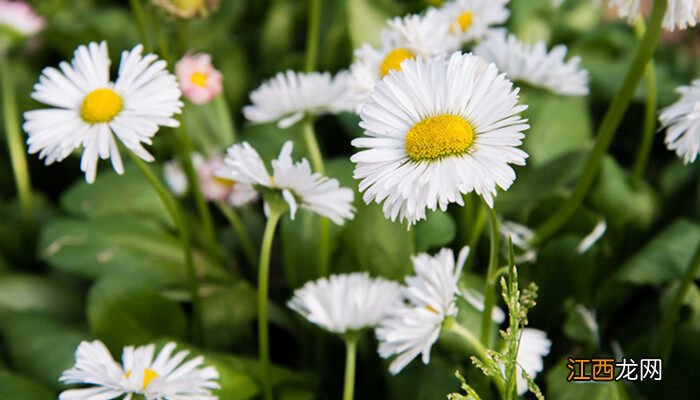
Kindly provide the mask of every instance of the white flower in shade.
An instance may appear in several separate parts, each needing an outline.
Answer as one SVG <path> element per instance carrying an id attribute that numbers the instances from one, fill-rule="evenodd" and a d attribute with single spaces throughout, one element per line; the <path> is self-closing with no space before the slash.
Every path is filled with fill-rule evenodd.
<path id="1" fill-rule="evenodd" d="M 518 369 L 517 376 L 517 390 L 519 395 L 525 394 L 529 388 L 528 381 L 522 377 L 522 371 L 525 371 L 530 378 L 534 379 L 537 374 L 543 370 L 543 358 L 550 352 L 551 342 L 547 337 L 546 333 L 540 330 L 529 328 L 523 328 L 522 334 L 517 356 Z M 500 368 L 505 371 L 505 365 Z"/>
<path id="2" fill-rule="evenodd" d="M 342 224 L 345 220 L 354 218 L 354 210 L 352 203 L 354 195 L 351 189 L 341 187 L 336 179 L 329 178 L 312 171 L 308 160 L 304 159 L 297 163 L 293 162 L 291 156 L 293 145 L 291 141 L 287 141 L 283 146 L 277 159 L 272 161 L 273 175 L 269 175 L 264 163 L 255 149 L 246 142 L 234 145 L 228 149 L 225 164 L 217 170 L 217 177 L 255 186 L 279 190 L 282 196 L 289 206 L 291 220 L 294 219 L 296 211 L 300 207 L 311 211 L 328 218 L 337 224 Z"/>
<path id="3" fill-rule="evenodd" d="M 111 63 L 105 42 L 98 44 L 93 42 L 86 46 L 79 46 L 71 63 L 61 62 L 60 71 L 54 68 L 45 68 L 31 97 L 54 108 L 29 111 L 24 114 L 26 121 L 23 127 L 29 136 L 27 141 L 29 154 L 39 153 L 39 157 L 48 165 L 64 159 L 79 147 L 83 148 L 81 168 L 88 183 L 94 182 L 98 160 L 110 158 L 115 171 L 120 174 L 124 172 L 121 158 L 115 138 L 122 142 L 124 146 L 146 161 L 153 161 L 153 157 L 141 144 L 150 144 L 160 126 L 176 127 L 180 124 L 172 116 L 181 112 L 180 90 L 174 76 L 166 70 L 166 63 L 152 54 L 142 55 L 143 46 L 139 45 L 129 52 L 123 51 L 117 80 L 111 83 L 109 69 Z"/>
<path id="4" fill-rule="evenodd" d="M 430 350 L 439 337 L 444 319 L 457 314 L 456 297 L 459 293 L 458 284 L 462 269 L 470 248 L 464 247 L 460 252 L 456 261 L 451 249 L 442 249 L 435 257 L 424 253 L 411 258 L 416 275 L 405 278 L 406 286 L 403 293 L 407 303 L 388 316 L 375 331 L 380 344 L 377 352 L 385 359 L 395 357 L 390 365 L 390 372 L 397 375 L 408 363 L 421 353 L 423 364 L 428 364 L 430 359 Z"/>
<path id="5" fill-rule="evenodd" d="M 366 273 L 355 273 L 343 275 L 335 275 L 307 283 L 302 287 L 296 290 L 293 297 L 287 305 L 311 322 L 331 332 L 342 334 L 367 328 L 373 328 L 386 317 L 387 312 L 401 305 L 400 285 L 394 282 L 379 278 L 372 278 Z"/>
<path id="6" fill-rule="evenodd" d="M 222 84 L 222 76 L 221 72 L 215 69 L 212 63 L 210 55 L 205 53 L 198 53 L 196 54 L 188 53 L 176 63 L 175 68 L 179 83 L 185 97 L 194 103 L 199 105 L 207 103 L 213 99 L 221 93 L 223 89 Z"/>
<path id="7" fill-rule="evenodd" d="M 175 195 L 179 196 L 183 196 L 189 191 L 189 182 L 181 164 L 178 160 L 172 160 L 164 163 L 163 168 L 163 174 L 166 184 Z"/>
<path id="8" fill-rule="evenodd" d="M 9 31 L 13 34 L 25 37 L 32 36 L 44 29 L 46 22 L 44 18 L 37 15 L 34 11 L 31 6 L 23 1 L 16 1 L 0 0 L 0 34 L 5 30 Z"/>
<path id="9" fill-rule="evenodd" d="M 700 151 L 700 80 L 695 80 L 688 86 L 682 86 L 676 90 L 683 96 L 677 102 L 661 111 L 660 116 L 660 122 L 663 128 L 667 129 L 665 140 L 666 145 L 669 150 L 675 151 L 677 155 L 683 159 L 684 163 L 691 163 L 695 161 Z"/>
<path id="10" fill-rule="evenodd" d="M 133 395 L 142 395 L 148 400 L 216 400 L 217 396 L 212 395 L 211 391 L 219 388 L 217 370 L 213 367 L 202 367 L 204 361 L 203 357 L 199 356 L 184 362 L 190 352 L 182 351 L 172 354 L 176 347 L 175 343 L 167 343 L 156 356 L 154 345 L 124 348 L 122 358 L 122 366 L 115 362 L 105 345 L 101 341 L 83 342 L 79 346 L 75 354 L 76 362 L 74 367 L 63 372 L 60 381 L 69 384 L 92 385 L 89 387 L 66 390 L 60 394 L 59 400 L 106 400 L 120 398 L 125 395 L 124 400 L 130 400 Z"/>
<path id="11" fill-rule="evenodd" d="M 696 0 L 669 0 L 667 9 L 663 19 L 663 28 L 671 32 L 677 29 L 683 30 L 696 25 L 697 21 L 697 7 Z M 609 6 L 616 9 L 620 17 L 626 19 L 632 24 L 637 17 L 641 15 L 641 0 L 609 0 Z"/>
<path id="12" fill-rule="evenodd" d="M 515 172 L 509 164 L 524 165 L 527 154 L 518 148 L 524 136 L 523 131 L 530 127 L 518 114 L 527 108 L 518 104 L 518 91 L 494 66 L 473 55 L 456 53 L 449 58 L 437 58 L 429 60 L 409 60 L 403 63 L 401 71 L 388 76 L 376 85 L 370 100 L 361 112 L 361 126 L 368 137 L 353 140 L 353 146 L 364 149 L 350 158 L 356 165 L 354 177 L 362 180 L 358 186 L 364 194 L 364 201 L 382 203 L 385 216 L 391 219 L 407 220 L 411 224 L 425 218 L 427 209 L 434 210 L 438 207 L 444 211 L 450 202 L 463 205 L 463 195 L 475 191 L 491 206 L 498 186 L 506 191 L 515 180 Z"/>
<path id="13" fill-rule="evenodd" d="M 558 45 L 548 52 L 545 42 L 539 41 L 534 46 L 519 41 L 513 34 L 507 36 L 506 31 L 494 31 L 474 49 L 475 54 L 494 64 L 512 80 L 522 82 L 549 90 L 557 94 L 575 96 L 585 95 L 589 93 L 588 84 L 588 72 L 580 67 L 580 57 L 572 57 L 567 61 L 565 61 L 567 50 L 565 45 Z"/>
<path id="14" fill-rule="evenodd" d="M 428 13 L 436 13 L 443 23 L 448 25 L 450 34 L 458 38 L 460 44 L 467 43 L 484 38 L 489 30 L 493 27 L 505 23 L 510 15 L 510 11 L 505 7 L 510 0 L 454 0 L 446 3 L 438 9 L 431 9 Z"/>
<path id="15" fill-rule="evenodd" d="M 368 44 L 364 44 L 355 51 L 355 60 L 350 68 L 352 76 L 348 83 L 355 105 L 355 110 L 359 113 L 362 107 L 369 100 L 369 95 L 376 83 L 393 71 L 400 70 L 403 62 L 409 59 L 420 57 L 425 59 L 446 54 L 459 48 L 457 40 L 449 34 L 449 27 L 435 12 L 424 15 L 413 14 L 402 18 L 395 18 L 389 21 L 389 28 L 383 30 L 381 36 L 382 44 L 379 49 L 373 47 Z"/>
<path id="16" fill-rule="evenodd" d="M 264 123 L 276 121 L 279 128 L 287 128 L 297 123 L 306 115 L 314 115 L 333 114 L 352 110 L 352 104 L 349 99 L 347 88 L 348 72 L 340 72 L 334 77 L 327 73 L 306 73 L 287 71 L 277 75 L 264 83 L 257 89 L 250 94 L 252 105 L 244 107 L 243 111 L 245 118 L 254 123 Z"/>

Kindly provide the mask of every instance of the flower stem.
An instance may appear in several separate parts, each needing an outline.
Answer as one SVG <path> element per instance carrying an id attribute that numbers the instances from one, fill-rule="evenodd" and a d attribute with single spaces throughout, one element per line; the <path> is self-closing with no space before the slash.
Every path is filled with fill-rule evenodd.
<path id="1" fill-rule="evenodd" d="M 490 251 L 489 262 L 487 272 L 485 279 L 485 286 L 484 293 L 485 295 L 484 310 L 482 318 L 481 342 L 485 347 L 489 347 L 491 343 L 491 336 L 492 310 L 495 303 L 495 279 L 498 271 L 499 241 L 498 222 L 495 210 L 484 201 L 483 204 L 489 217 L 490 227 Z"/>
<path id="2" fill-rule="evenodd" d="M 639 186 L 643 178 L 649 159 L 653 143 L 655 133 L 658 103 L 657 96 L 657 80 L 655 66 L 653 59 L 648 62 L 645 71 L 646 92 L 645 115 L 642 139 L 635 161 L 631 178 L 631 182 L 634 188 Z M 641 38 L 646 30 L 645 23 L 641 17 L 637 19 L 635 27 L 638 36 Z"/>
<path id="3" fill-rule="evenodd" d="M 314 171 L 323 174 L 325 173 L 325 168 L 323 159 L 313 126 L 313 116 L 305 116 L 303 123 L 303 135 L 304 139 Z"/>
<path id="4" fill-rule="evenodd" d="M 308 22 L 306 53 L 306 59 L 305 68 L 306 72 L 313 72 L 316 68 L 319 43 L 320 17 L 321 0 L 310 0 Z"/>
<path id="5" fill-rule="evenodd" d="M 1 48 L 0 51 L 0 84 L 2 88 L 2 96 L 3 112 L 9 153 L 22 214 L 25 227 L 30 228 L 34 226 L 35 220 L 30 177 L 25 147 L 19 125 L 15 95 L 6 54 Z"/>
<path id="6" fill-rule="evenodd" d="M 193 318 L 194 322 L 192 330 L 192 338 L 195 343 L 205 343 L 203 326 L 201 301 L 199 295 L 199 285 L 194 263 L 189 233 L 183 213 L 178 203 L 172 195 L 160 181 L 146 163 L 133 153 L 127 150 L 127 152 L 140 171 L 148 181 L 158 195 L 173 219 L 179 234 L 180 241 L 184 255 L 185 269 L 188 276 L 190 294 L 193 307 Z"/>
<path id="7" fill-rule="evenodd" d="M 189 20 L 185 19 L 178 20 L 177 33 L 177 57 L 181 56 L 185 53 L 187 46 L 187 41 L 189 34 L 190 29 L 190 25 Z"/>
<path id="8" fill-rule="evenodd" d="M 236 133 L 229 109 L 228 103 L 224 91 L 215 98 L 215 104 L 221 123 L 221 127 L 223 131 L 226 142 L 231 143 L 235 143 L 236 139 Z"/>
<path id="9" fill-rule="evenodd" d="M 240 218 L 234 209 L 219 201 L 218 205 L 219 209 L 226 218 L 237 236 L 248 262 L 252 266 L 258 265 L 258 258 L 255 252 L 255 249 L 249 236 Z"/>
<path id="10" fill-rule="evenodd" d="M 608 148 L 634 95 L 635 90 L 641 78 L 648 63 L 652 59 L 661 31 L 661 25 L 667 6 L 667 0 L 656 0 L 654 2 L 647 30 L 638 48 L 623 84 L 615 96 L 599 128 L 596 142 L 593 149 L 588 157 L 583 174 L 577 183 L 571 196 L 538 228 L 533 241 L 539 243 L 548 238 L 559 230 L 574 214 L 584 199 L 596 177 Z"/>
<path id="11" fill-rule="evenodd" d="M 146 27 L 148 26 L 147 17 L 140 0 L 130 0 L 130 5 L 135 18 L 138 32 L 138 34 L 144 47 L 145 52 L 147 53 L 151 52 L 151 48 L 150 41 L 148 36 Z"/>
<path id="12" fill-rule="evenodd" d="M 350 333 L 345 336 L 346 352 L 346 357 L 345 372 L 343 396 L 343 400 L 352 400 L 354 396 L 354 389 L 356 366 L 356 361 L 357 343 L 360 336 L 356 333 Z"/>
<path id="13" fill-rule="evenodd" d="M 487 215 L 486 208 L 482 207 L 479 207 L 472 227 L 470 235 L 469 246 L 471 250 L 464 269 L 466 272 L 472 268 L 477 248 L 481 239 L 486 220 Z"/>
<path id="14" fill-rule="evenodd" d="M 700 247 L 699 245 L 690 264 L 688 267 L 666 316 L 665 316 L 660 338 L 655 349 L 655 353 L 663 358 L 667 358 L 669 354 L 674 337 L 676 325 L 680 309 L 692 286 L 696 277 L 700 271 Z"/>
<path id="15" fill-rule="evenodd" d="M 258 324 L 259 346 L 259 358 L 261 365 L 262 371 L 264 399 L 269 400 L 273 399 L 270 378 L 270 359 L 269 342 L 268 319 L 269 268 L 272 245 L 276 228 L 283 211 L 271 207 L 265 228 L 260 254 L 258 286 Z"/>

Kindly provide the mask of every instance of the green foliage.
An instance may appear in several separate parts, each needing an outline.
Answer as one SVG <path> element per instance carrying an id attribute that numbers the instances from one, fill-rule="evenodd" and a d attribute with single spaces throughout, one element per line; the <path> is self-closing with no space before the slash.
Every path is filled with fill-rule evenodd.
<path id="1" fill-rule="evenodd" d="M 0 370 L 0 398 L 18 400 L 51 400 L 55 399 L 54 393 L 50 390 L 37 382 L 12 373 L 8 371 Z"/>
<path id="2" fill-rule="evenodd" d="M 56 279 L 51 279 L 47 277 L 24 274 L 0 274 L 0 316 L 8 312 L 27 312 L 34 311 L 47 313 L 64 320 L 74 319 L 82 313 L 81 297 L 75 288 Z"/>

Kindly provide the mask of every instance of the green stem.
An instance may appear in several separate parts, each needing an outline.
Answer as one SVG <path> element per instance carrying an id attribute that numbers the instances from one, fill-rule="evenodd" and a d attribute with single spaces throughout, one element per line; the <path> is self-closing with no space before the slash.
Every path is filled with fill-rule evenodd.
<path id="1" fill-rule="evenodd" d="M 469 271 L 473 265 L 476 253 L 477 248 L 481 239 L 484 227 L 485 227 L 487 216 L 486 208 L 482 207 L 479 207 L 476 217 L 471 229 L 469 244 L 470 250 L 470 254 L 466 262 L 464 270 Z"/>
<path id="2" fill-rule="evenodd" d="M 540 243 L 558 231 L 573 216 L 585 197 L 593 183 L 609 146 L 634 95 L 635 90 L 641 78 L 648 63 L 652 59 L 661 31 L 661 25 L 667 5 L 667 0 L 655 0 L 653 6 L 648 27 L 622 85 L 615 97 L 599 128 L 596 143 L 588 158 L 581 177 L 577 183 L 570 198 L 545 221 L 538 229 L 534 239 L 534 243 Z"/>
<path id="3" fill-rule="evenodd" d="M 32 196 L 31 184 L 25 147 L 19 125 L 15 95 L 6 53 L 0 48 L 0 85 L 2 86 L 3 112 L 9 153 L 23 219 L 25 225 L 28 229 L 34 226 L 35 220 Z"/>
<path id="4" fill-rule="evenodd" d="M 679 315 L 679 311 L 693 284 L 696 277 L 700 271 L 700 246 L 698 246 L 691 263 L 685 273 L 677 292 L 665 317 L 661 334 L 660 339 L 657 343 L 657 347 L 654 354 L 656 354 L 663 358 L 667 358 L 669 354 L 674 337 L 676 325 Z"/>
<path id="5" fill-rule="evenodd" d="M 312 165 L 316 173 L 317 172 L 323 174 L 325 173 L 325 168 L 323 159 L 313 126 L 313 116 L 305 116 L 303 123 L 303 136 Z"/>
<path id="6" fill-rule="evenodd" d="M 306 59 L 305 68 L 306 72 L 311 72 L 315 70 L 317 65 L 317 59 L 319 43 L 320 19 L 321 0 L 310 0 L 308 22 L 306 53 Z"/>
<path id="7" fill-rule="evenodd" d="M 642 139 L 634 165 L 631 180 L 633 187 L 638 187 L 641 183 L 646 170 L 653 143 L 655 133 L 658 103 L 657 98 L 657 80 L 654 62 L 652 58 L 647 65 L 645 71 L 645 78 L 647 93 L 646 92 L 645 115 Z M 637 19 L 635 27 L 637 35 L 642 38 L 646 29 L 643 19 L 641 17 Z"/>
<path id="8" fill-rule="evenodd" d="M 223 92 L 215 98 L 215 105 L 220 118 L 221 126 L 226 142 L 231 143 L 235 143 L 236 139 L 236 134 L 234 126 L 232 120 L 228 103 L 226 99 L 225 92 Z"/>
<path id="9" fill-rule="evenodd" d="M 234 231 L 239 241 L 248 262 L 252 266 L 258 265 L 258 259 L 255 252 L 255 248 L 240 218 L 234 209 L 223 203 L 218 203 L 219 209 L 226 218 Z"/>
<path id="10" fill-rule="evenodd" d="M 270 361 L 268 319 L 269 272 L 271 251 L 276 227 L 284 211 L 277 210 L 272 206 L 266 224 L 260 254 L 258 289 L 258 324 L 259 346 L 259 355 L 262 371 L 264 399 L 269 400 L 273 399 L 270 380 Z"/>
<path id="11" fill-rule="evenodd" d="M 344 381 L 343 400 L 352 400 L 354 396 L 355 373 L 356 369 L 356 361 L 357 343 L 360 336 L 355 333 L 350 333 L 345 336 L 346 352 L 345 377 Z"/>
<path id="12" fill-rule="evenodd" d="M 149 38 L 147 32 L 147 25 L 148 27 L 147 17 L 140 0 L 130 0 L 130 5 L 135 18 L 139 37 L 144 47 L 144 51 L 148 53 L 152 51 Z"/>
<path id="13" fill-rule="evenodd" d="M 197 343 L 204 343 L 204 332 L 203 328 L 201 300 L 199 296 L 199 285 L 193 258 L 192 250 L 188 228 L 182 211 L 178 203 L 172 195 L 156 176 L 146 163 L 133 153 L 127 150 L 127 152 L 140 171 L 148 181 L 156 192 L 173 219 L 179 234 L 180 241 L 184 255 L 185 268 L 188 278 L 190 294 L 193 307 L 193 317 L 194 323 L 192 331 L 192 338 Z"/>
<path id="14" fill-rule="evenodd" d="M 495 303 L 495 279 L 498 269 L 499 241 L 498 222 L 495 210 L 484 201 L 483 205 L 489 217 L 490 227 L 490 252 L 488 268 L 485 280 L 485 287 L 484 292 L 485 296 L 484 309 L 482 316 L 482 322 L 481 341 L 485 347 L 491 346 L 491 334 L 492 310 Z"/>
<path id="15" fill-rule="evenodd" d="M 154 15 L 153 22 L 154 27 L 161 57 L 167 62 L 169 67 L 174 69 L 173 61 L 168 42 L 168 38 L 164 33 L 162 27 L 161 19 L 158 15 Z"/>
<path id="16" fill-rule="evenodd" d="M 187 46 L 187 42 L 189 34 L 190 29 L 189 20 L 185 19 L 178 20 L 177 34 L 178 32 L 177 39 L 177 57 L 181 56 L 185 53 Z"/>

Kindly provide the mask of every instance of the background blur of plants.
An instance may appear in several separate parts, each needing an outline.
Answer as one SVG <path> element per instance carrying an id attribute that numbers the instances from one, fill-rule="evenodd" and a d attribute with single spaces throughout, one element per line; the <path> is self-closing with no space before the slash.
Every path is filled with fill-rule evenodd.
<path id="1" fill-rule="evenodd" d="M 72 365 L 74 349 L 82 339 L 96 337 L 112 348 L 186 336 L 187 314 L 181 249 L 169 228 L 172 224 L 159 201 L 132 165 L 121 178 L 104 167 L 94 186 L 85 185 L 76 156 L 49 168 L 30 156 L 31 177 L 38 204 L 37 228 L 22 225 L 5 143 L 0 140 L 0 400 L 55 399 L 60 372 Z M 559 235 L 543 244 L 535 263 L 520 265 L 520 276 L 540 286 L 538 304 L 531 312 L 530 325 L 547 332 L 554 345 L 538 381 L 549 399 L 696 398 L 697 361 L 700 357 L 700 291 L 694 286 L 683 308 L 672 351 L 665 361 L 663 382 L 586 384 L 566 383 L 566 356 L 651 357 L 661 319 L 700 240 L 700 164 L 684 165 L 656 139 L 645 181 L 633 186 L 628 179 L 641 133 L 645 88 L 642 84 L 584 207 Z M 585 153 L 592 146 L 594 129 L 623 79 L 636 43 L 634 30 L 589 0 L 569 0 L 557 11 L 548 0 L 511 0 L 508 26 L 521 40 L 568 44 L 571 55 L 580 55 L 591 76 L 591 97 L 564 98 L 529 89 L 525 101 L 531 126 L 524 147 L 530 155 L 527 167 L 517 169 L 518 179 L 510 191 L 498 195 L 496 207 L 505 218 L 536 227 L 581 173 Z M 250 91 L 279 70 L 303 70 L 308 2 L 293 0 L 223 0 L 219 10 L 206 18 L 192 21 L 184 48 L 212 53 L 215 66 L 224 73 L 224 89 L 238 129 L 238 139 L 250 142 L 266 160 L 274 157 L 284 141 L 292 138 L 302 156 L 299 127 L 280 132 L 275 125 L 245 126 L 240 111 Z M 283 222 L 273 256 L 271 293 L 276 305 L 271 312 L 274 374 L 283 385 L 282 399 L 339 398 L 344 354 L 341 342 L 316 330 L 282 306 L 293 290 L 315 276 L 314 257 L 309 257 L 317 239 L 311 215 L 301 213 L 296 221 Z M 198 251 L 197 262 L 203 282 L 208 354 L 222 374 L 221 400 L 257 397 L 254 324 L 255 317 L 254 270 L 240 257 L 229 258 L 226 267 L 234 271 L 233 278 L 219 270 L 218 263 Z M 11 55 L 20 111 L 37 107 L 28 96 L 42 68 L 70 58 L 77 45 L 107 39 L 113 61 L 139 41 L 127 1 L 89 0 L 37 0 L 29 2 L 50 22 L 41 35 Z M 342 228 L 333 227 L 334 255 L 331 272 L 365 271 L 397 280 L 411 271 L 409 237 L 404 226 L 386 221 L 377 207 L 363 205 L 356 194 L 357 217 Z M 324 0 L 322 12 L 319 70 L 337 71 L 350 65 L 353 49 L 367 41 L 375 44 L 387 18 L 419 11 L 435 1 L 361 0 Z M 457 389 L 453 371 L 466 365 L 466 353 L 435 350 L 429 368 L 415 361 L 397 377 L 390 377 L 371 340 L 361 341 L 356 399 L 437 399 Z M 700 35 L 693 29 L 665 36 L 656 57 L 659 105 L 668 105 L 677 99 L 674 89 L 700 76 Z M 353 188 L 350 139 L 361 134 L 356 115 L 322 117 L 316 129 L 327 160 L 328 174 Z M 417 252 L 471 241 L 473 237 L 463 211 L 453 207 L 450 214 L 437 213 L 414 228 Z M 200 152 L 222 152 L 228 145 L 217 134 L 214 103 L 201 107 L 187 106 L 186 129 Z M 607 234 L 590 250 L 580 255 L 575 247 L 601 218 L 607 221 Z M 485 268 L 488 242 L 481 240 L 466 286 L 482 287 L 477 273 Z M 153 149 L 158 161 L 173 158 L 172 135 L 158 134 Z M 263 222 L 253 206 L 241 214 L 258 244 Z M 241 254 L 221 215 L 216 215 L 228 253 Z M 478 327 L 479 314 L 463 306 L 459 319 Z M 468 381 L 484 379 L 471 368 L 464 374 Z M 174 32 L 175 22 L 163 25 Z"/>

